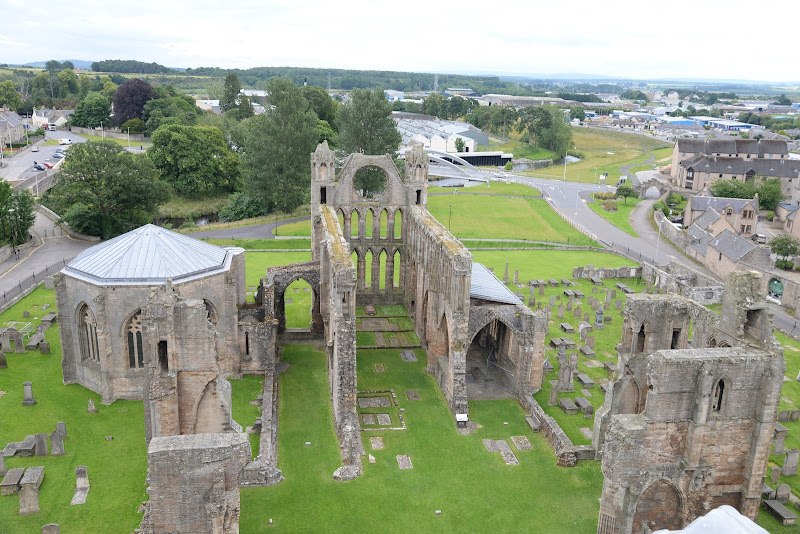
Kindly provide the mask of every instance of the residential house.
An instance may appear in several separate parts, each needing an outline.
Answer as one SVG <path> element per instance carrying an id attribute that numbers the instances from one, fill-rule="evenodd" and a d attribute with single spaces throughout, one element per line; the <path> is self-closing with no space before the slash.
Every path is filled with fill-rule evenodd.
<path id="1" fill-rule="evenodd" d="M 75 110 L 59 110 L 42 108 L 38 110 L 34 109 L 31 119 L 31 123 L 34 129 L 41 127 L 45 128 L 51 125 L 58 127 L 65 127 Z"/>
<path id="2" fill-rule="evenodd" d="M 746 237 L 756 233 L 756 225 L 759 211 L 758 194 L 752 199 L 743 199 L 696 195 L 692 195 L 689 200 L 683 216 L 683 225 L 687 228 L 693 224 L 697 224 L 702 230 L 707 231 L 712 235 L 717 235 L 726 229 Z"/>
<path id="3" fill-rule="evenodd" d="M 23 121 L 16 112 L 0 108 L 0 144 L 16 143 L 25 139 L 25 131 Z"/>
<path id="4" fill-rule="evenodd" d="M 725 231 L 707 241 L 704 265 L 710 270 L 724 279 L 732 272 L 738 270 L 748 270 L 752 268 L 764 271 L 770 271 L 773 267 L 768 251 L 752 242 L 729 231 Z"/>

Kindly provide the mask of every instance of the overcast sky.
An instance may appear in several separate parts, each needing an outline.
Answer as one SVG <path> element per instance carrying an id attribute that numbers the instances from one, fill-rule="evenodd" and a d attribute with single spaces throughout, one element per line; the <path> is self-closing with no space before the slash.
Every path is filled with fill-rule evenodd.
<path id="1" fill-rule="evenodd" d="M 141 0 L 127 2 L 3 0 L 0 14 L 0 63 L 20 63 L 53 59 L 133 59 L 176 67 L 228 67 L 285 66 L 438 72 L 513 73 L 580 73 L 641 78 L 713 78 L 776 81 L 799 80 L 797 25 L 800 5 L 796 0 L 748 2 L 737 0 L 674 0 L 666 2 L 615 0 L 574 0 L 568 1 L 518 0 L 384 1 L 368 0 L 316 1 L 277 1 Z"/>

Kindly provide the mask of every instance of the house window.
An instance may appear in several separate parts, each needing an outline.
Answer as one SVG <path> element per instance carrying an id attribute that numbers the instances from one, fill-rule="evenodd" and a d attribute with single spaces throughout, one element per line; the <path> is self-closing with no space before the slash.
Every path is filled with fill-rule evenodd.
<path id="1" fill-rule="evenodd" d="M 689 170 L 687 173 L 687 178 L 692 178 L 694 177 L 694 173 L 693 170 Z"/>
<path id="2" fill-rule="evenodd" d="M 732 208 L 727 208 L 726 210 L 726 214 L 728 215 L 732 215 L 733 213 L 733 212 Z"/>
<path id="3" fill-rule="evenodd" d="M 128 322 L 126 329 L 127 343 L 128 347 L 129 365 L 130 369 L 143 368 L 143 343 L 141 329 L 141 310 L 138 310 L 131 318 Z"/>

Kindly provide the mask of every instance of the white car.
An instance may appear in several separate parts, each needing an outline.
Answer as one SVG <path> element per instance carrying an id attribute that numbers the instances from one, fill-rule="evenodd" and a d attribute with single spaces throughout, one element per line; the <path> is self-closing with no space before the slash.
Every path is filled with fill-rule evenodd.
<path id="1" fill-rule="evenodd" d="M 37 146 L 32 146 L 31 151 L 32 152 L 39 152 L 39 147 Z"/>

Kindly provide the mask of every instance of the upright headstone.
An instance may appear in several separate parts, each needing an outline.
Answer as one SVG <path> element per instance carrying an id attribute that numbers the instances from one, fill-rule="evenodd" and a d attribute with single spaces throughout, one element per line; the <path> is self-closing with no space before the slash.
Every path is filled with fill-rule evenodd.
<path id="1" fill-rule="evenodd" d="M 780 422 L 787 422 L 789 419 L 789 411 L 785 410 L 783 410 L 778 413 L 777 420 Z"/>
<path id="2" fill-rule="evenodd" d="M 5 464 L 4 455 L 4 454 L 1 450 L 0 453 L 0 477 L 4 477 L 7 472 L 7 468 Z"/>
<path id="3" fill-rule="evenodd" d="M 55 456 L 64 455 L 65 453 L 63 442 L 63 437 L 57 430 L 50 434 L 50 439 L 51 455 Z"/>
<path id="4" fill-rule="evenodd" d="M 87 413 L 97 413 L 97 410 L 94 403 L 92 399 L 89 399 L 88 404 Z"/>
<path id="5" fill-rule="evenodd" d="M 534 294 L 534 286 L 530 284 L 529 285 L 529 296 L 533 296 Z"/>
<path id="6" fill-rule="evenodd" d="M 560 344 L 558 348 L 558 353 L 557 358 L 559 363 L 558 378 L 558 383 L 557 390 L 560 392 L 565 392 L 574 391 L 573 370 L 570 364 L 570 357 L 566 353 L 566 347 L 564 344 Z"/>
<path id="7" fill-rule="evenodd" d="M 593 294 L 598 293 L 598 288 L 597 286 L 593 286 L 592 288 L 592 292 Z"/>
<path id="8" fill-rule="evenodd" d="M 528 302 L 528 306 L 533 307 L 536 305 L 536 301 L 534 297 L 529 297 Z"/>
<path id="9" fill-rule="evenodd" d="M 782 469 L 781 467 L 772 467 L 771 469 L 770 478 L 770 482 L 772 485 L 776 485 L 780 483 L 780 480 Z"/>
<path id="10" fill-rule="evenodd" d="M 4 329 L 0 338 L 0 351 L 5 352 L 11 352 L 12 350 L 11 339 L 11 335 L 9 331 Z"/>
<path id="11" fill-rule="evenodd" d="M 573 303 L 572 299 L 569 299 L 566 306 L 566 310 L 568 311 L 572 311 L 573 307 Z"/>
<path id="12" fill-rule="evenodd" d="M 784 441 L 786 436 L 788 432 L 788 429 L 779 423 L 776 423 L 774 433 L 774 454 L 778 455 L 785 453 L 784 446 Z"/>
<path id="13" fill-rule="evenodd" d="M 574 308 L 573 312 L 573 316 L 574 318 L 578 318 L 580 317 L 582 312 L 581 307 L 577 306 L 579 307 Z"/>
<path id="14" fill-rule="evenodd" d="M 26 351 L 25 345 L 23 341 L 23 333 L 16 331 L 12 333 L 14 345 L 14 353 L 25 353 Z"/>
<path id="15" fill-rule="evenodd" d="M 800 450 L 796 449 L 792 449 L 787 451 L 784 461 L 782 469 L 782 475 L 787 476 L 792 476 L 797 473 L 798 461 L 798 457 L 800 457 Z"/>
<path id="16" fill-rule="evenodd" d="M 595 344 L 595 340 L 594 336 L 587 336 L 585 345 L 590 348 L 594 348 Z"/>
<path id="17" fill-rule="evenodd" d="M 544 294 L 544 286 L 540 285 L 538 287 L 538 295 L 543 296 Z"/>
<path id="18" fill-rule="evenodd" d="M 586 312 L 583 317 L 583 320 L 588 323 L 589 321 L 589 316 L 590 316 L 589 312 Z"/>
<path id="19" fill-rule="evenodd" d="M 39 343 L 39 347 L 40 354 L 50 354 L 50 347 L 49 342 L 45 341 L 43 341 Z"/>
<path id="20" fill-rule="evenodd" d="M 510 263 L 506 262 L 504 275 L 503 278 L 503 282 L 507 284 L 509 283 L 509 264 Z"/>
<path id="21" fill-rule="evenodd" d="M 24 389 L 24 396 L 22 404 L 25 405 L 35 405 L 36 403 L 32 391 L 32 383 L 29 381 L 23 383 Z"/>
<path id="22" fill-rule="evenodd" d="M 44 281 L 45 285 L 45 289 L 54 289 L 54 280 L 52 276 L 48 276 L 50 277 L 46 277 Z"/>
<path id="23" fill-rule="evenodd" d="M 610 292 L 606 292 L 605 294 L 605 298 L 604 303 L 605 307 L 610 307 L 611 301 L 611 294 Z"/>
<path id="24" fill-rule="evenodd" d="M 35 456 L 48 456 L 47 441 L 47 433 L 37 433 L 35 436 Z"/>
<path id="25" fill-rule="evenodd" d="M 551 406 L 556 405 L 558 402 L 558 388 L 556 387 L 551 387 L 549 395 L 548 405 Z"/>
<path id="26" fill-rule="evenodd" d="M 616 298 L 617 294 L 617 291 L 614 289 L 613 288 L 610 292 L 611 296 L 610 298 L 612 299 Z"/>
<path id="27" fill-rule="evenodd" d="M 594 326 L 598 329 L 602 329 L 603 327 L 603 307 L 599 306 L 595 312 L 595 322 Z"/>
<path id="28" fill-rule="evenodd" d="M 41 534 L 60 534 L 60 528 L 58 524 L 51 523 L 51 524 L 44 525 L 41 530 Z"/>
<path id="29" fill-rule="evenodd" d="M 800 418 L 800 410 L 795 409 L 794 411 L 793 409 L 790 415 L 790 421 L 798 421 Z"/>
<path id="30" fill-rule="evenodd" d="M 563 304 L 559 304 L 557 312 L 557 316 L 559 319 L 563 318 L 564 314 L 564 306 Z"/>
<path id="31" fill-rule="evenodd" d="M 30 312 L 28 310 L 24 310 L 26 311 L 23 311 L 23 318 L 30 318 Z"/>
<path id="32" fill-rule="evenodd" d="M 67 433 L 66 426 L 64 422 L 61 421 L 56 423 L 56 431 L 60 433 L 63 439 L 67 439 Z"/>
<path id="33" fill-rule="evenodd" d="M 5 354 L 2 352 L 0 352 L 0 368 L 7 368 L 7 360 Z"/>
<path id="34" fill-rule="evenodd" d="M 516 269 L 514 271 L 513 283 L 516 285 L 520 284 L 519 283 L 519 271 L 520 270 Z"/>
<path id="35" fill-rule="evenodd" d="M 779 502 L 784 503 L 788 501 L 790 497 L 791 491 L 791 487 L 787 484 L 782 484 L 777 487 L 776 492 L 776 498 Z"/>
<path id="36" fill-rule="evenodd" d="M 622 310 L 623 304 L 622 306 L 622 301 L 621 299 L 617 299 L 615 302 L 615 310 L 618 310 L 616 311 Z"/>

